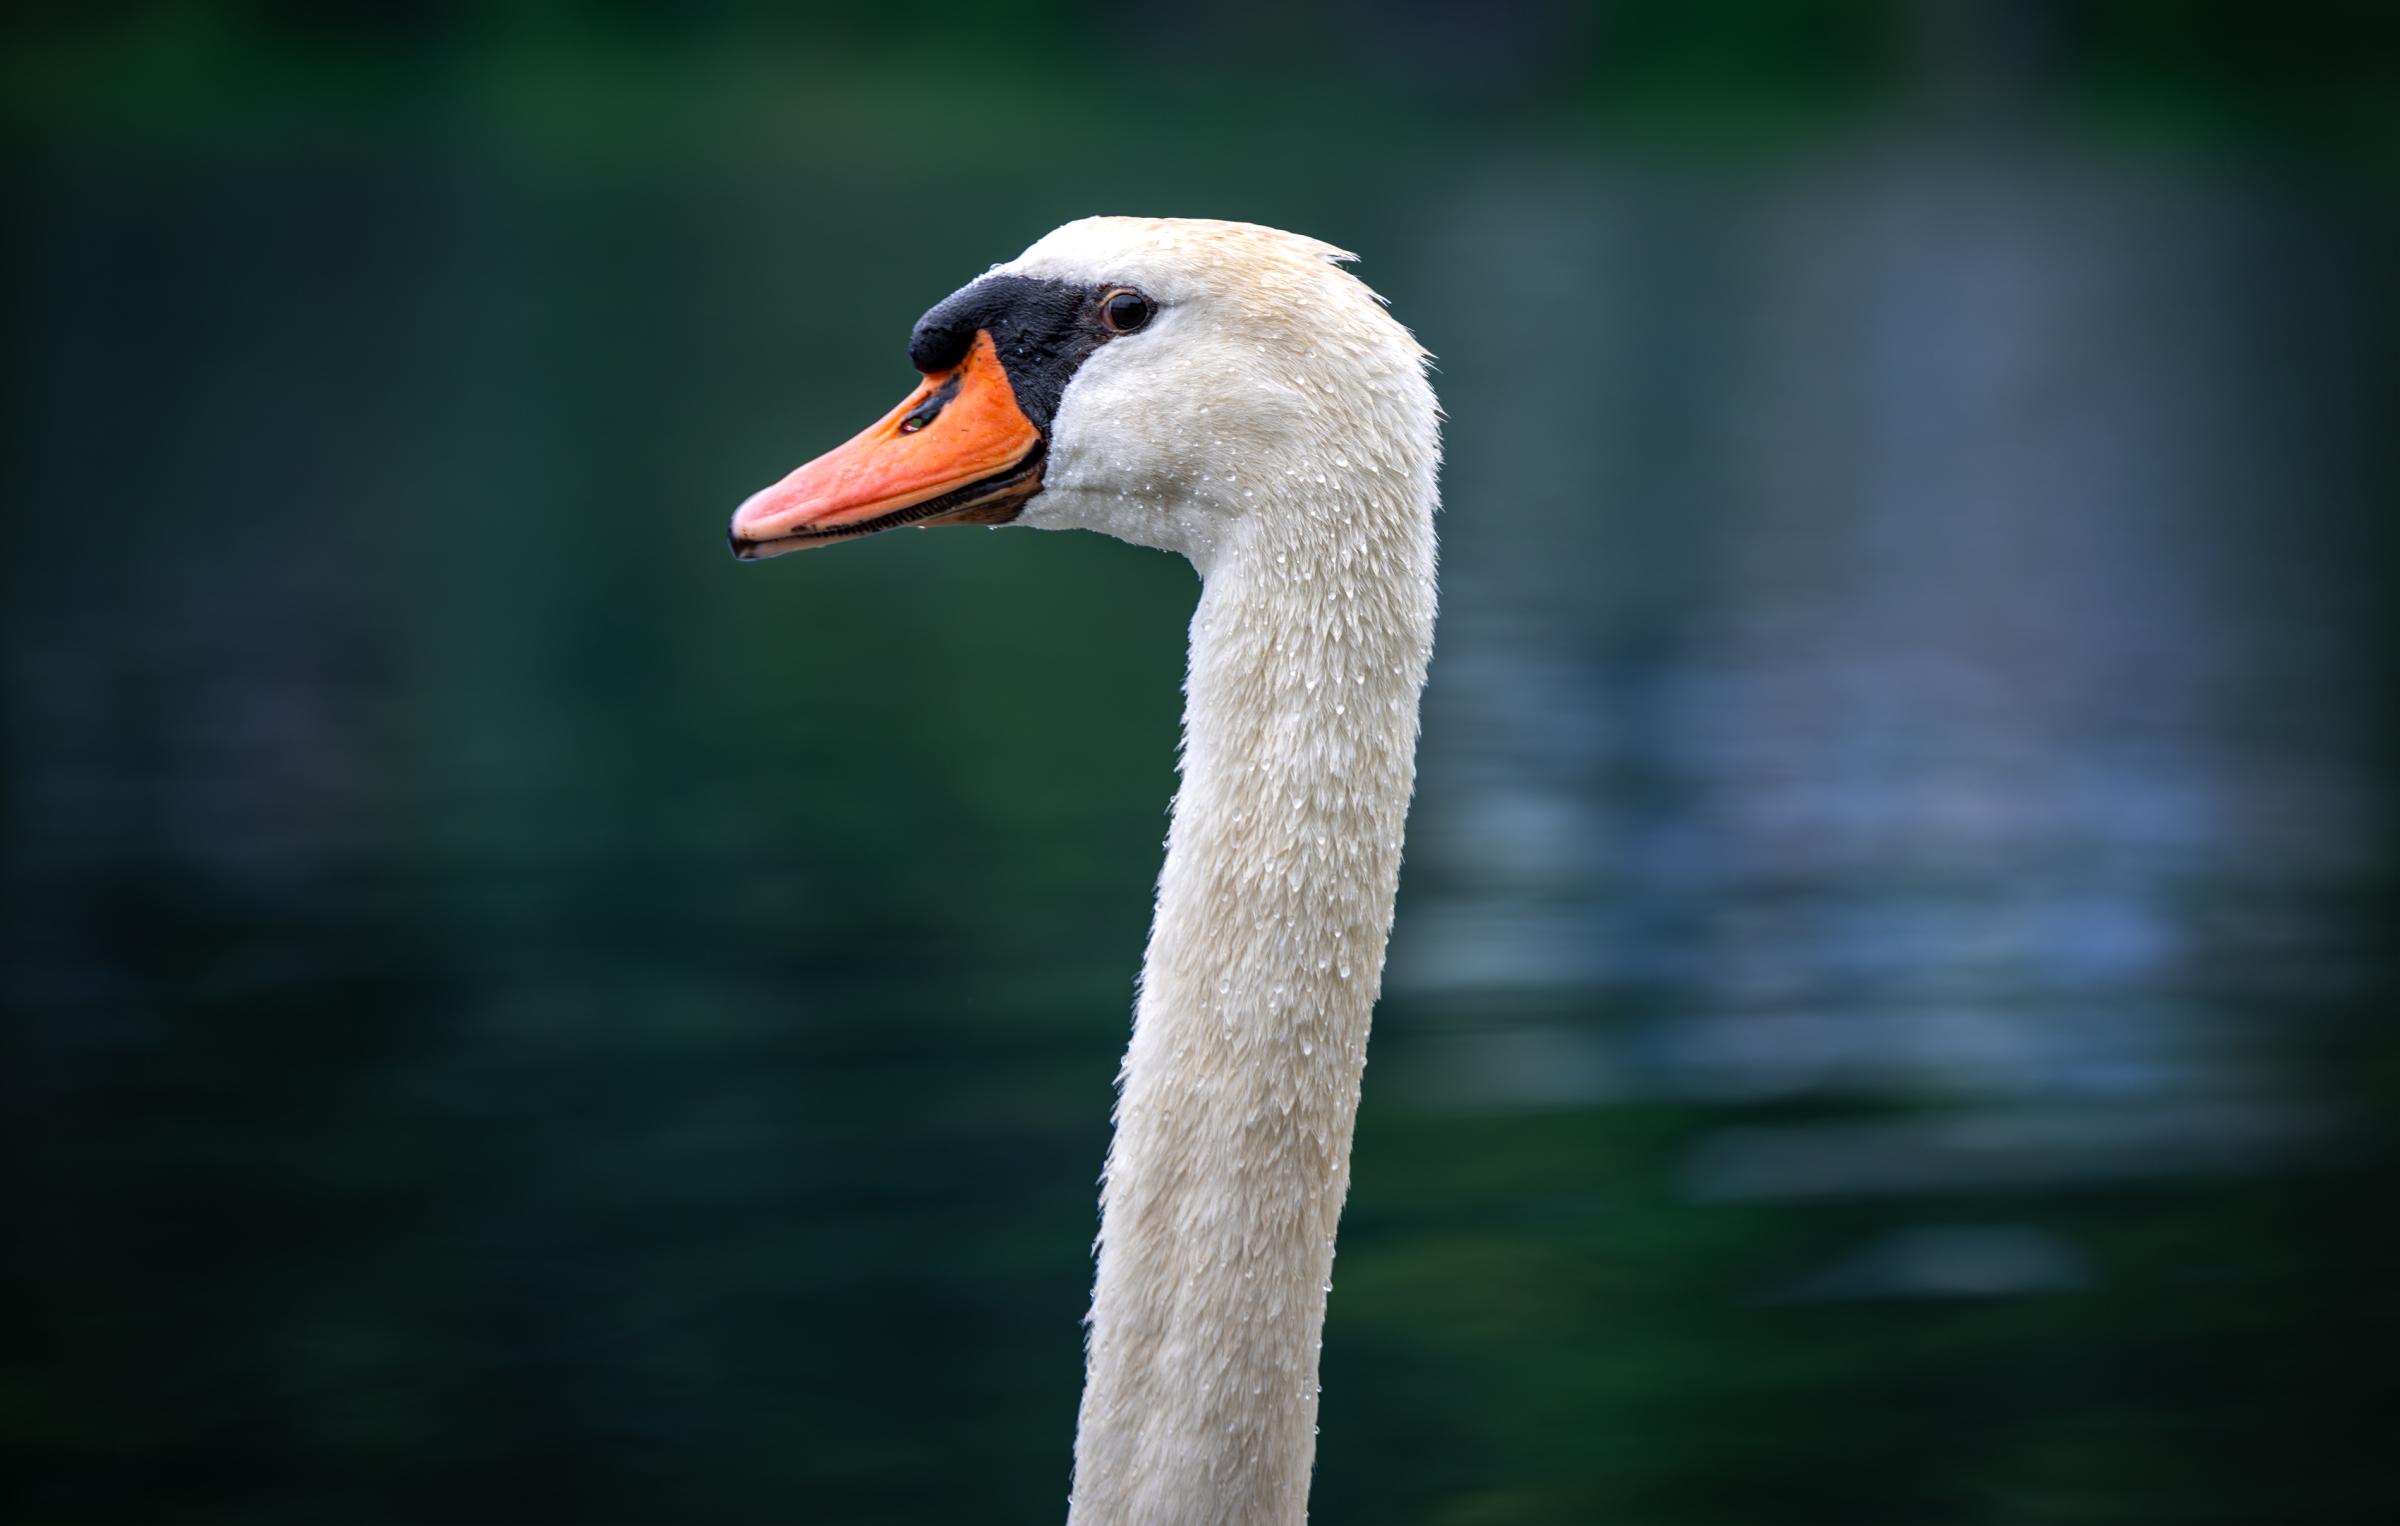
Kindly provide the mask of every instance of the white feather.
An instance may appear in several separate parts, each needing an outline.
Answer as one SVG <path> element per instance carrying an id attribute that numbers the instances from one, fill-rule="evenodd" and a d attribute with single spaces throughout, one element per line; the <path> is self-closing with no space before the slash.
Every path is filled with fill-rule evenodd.
<path id="1" fill-rule="evenodd" d="M 1433 624 L 1439 415 L 1420 348 L 1327 244 L 1248 224 L 1098 217 L 1057 229 L 1003 271 L 1138 287 L 1161 305 L 1146 329 L 1103 345 L 1067 387 L 1054 423 L 1046 485 L 1019 522 L 1041 528 L 1084 528 L 1187 555 L 1204 578 L 1191 630 L 1182 772 L 1107 1165 L 1071 1519 L 1086 1526 L 1280 1526 L 1305 1520 L 1318 1408 L 1319 1351 L 1368 1033 L 1390 929 Z"/>

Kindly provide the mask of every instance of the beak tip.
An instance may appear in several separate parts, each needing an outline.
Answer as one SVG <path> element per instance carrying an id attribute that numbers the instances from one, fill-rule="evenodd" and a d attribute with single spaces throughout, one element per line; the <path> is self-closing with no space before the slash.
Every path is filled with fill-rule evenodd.
<path id="1" fill-rule="evenodd" d="M 727 538 L 731 553 L 736 560 L 747 561 L 756 559 L 756 542 L 741 535 L 738 530 L 728 527 Z"/>

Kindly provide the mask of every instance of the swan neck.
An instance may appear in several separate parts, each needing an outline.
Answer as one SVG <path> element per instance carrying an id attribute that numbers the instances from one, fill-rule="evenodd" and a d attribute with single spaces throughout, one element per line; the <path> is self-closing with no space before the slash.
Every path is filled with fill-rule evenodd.
<path id="1" fill-rule="evenodd" d="M 1433 615 L 1430 507 L 1335 492 L 1330 502 L 1281 508 L 1209 560 L 1192 626 L 1182 771 L 1105 1181 L 1072 1522 L 1303 1522 L 1318 1410 L 1319 1351 L 1369 1030 L 1391 920 Z"/>

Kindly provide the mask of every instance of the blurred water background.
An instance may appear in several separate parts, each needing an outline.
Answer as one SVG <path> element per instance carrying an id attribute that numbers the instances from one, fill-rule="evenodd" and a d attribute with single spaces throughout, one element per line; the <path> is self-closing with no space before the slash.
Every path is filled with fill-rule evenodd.
<path id="1" fill-rule="evenodd" d="M 1177 561 L 1090 537 L 944 530 L 748 569 L 723 553 L 729 506 L 897 399 L 915 315 L 1061 220 L 1099 210 L 1244 217 L 1341 242 L 1437 355 L 1449 422 L 1443 621 L 1392 967 L 1376 1030 L 1326 1347 L 1319 1522 L 2356 1523 L 2400 1516 L 2388 1447 L 2400 1281 L 2392 903 L 2394 28 L 2381 6 L 1857 4 L 915 7 L 832 22 L 731 1 L 655 17 L 624 6 L 55 6 L 12 21 L 6 59 L 4 742 L 7 1255 L 0 1259 L 0 1501 L 36 1521 L 1048 1521 L 1063 1511 L 1099 1160 L 1168 801 L 1191 574 Z"/>

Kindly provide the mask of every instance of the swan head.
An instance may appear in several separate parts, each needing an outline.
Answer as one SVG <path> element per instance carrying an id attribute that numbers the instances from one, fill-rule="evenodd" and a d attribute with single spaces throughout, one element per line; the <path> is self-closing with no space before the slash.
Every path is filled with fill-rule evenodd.
<path id="1" fill-rule="evenodd" d="M 1368 507 L 1430 502 L 1438 420 L 1420 348 L 1365 285 L 1339 267 L 1351 256 L 1316 240 L 1247 223 L 1100 216 L 1067 224 L 938 303 L 915 324 L 908 351 L 922 381 L 900 404 L 864 432 L 746 500 L 728 530 L 735 556 L 752 561 L 912 525 L 1000 524 L 1087 529 L 1185 554 L 1205 569 L 1224 545 L 1344 483 Z"/>

